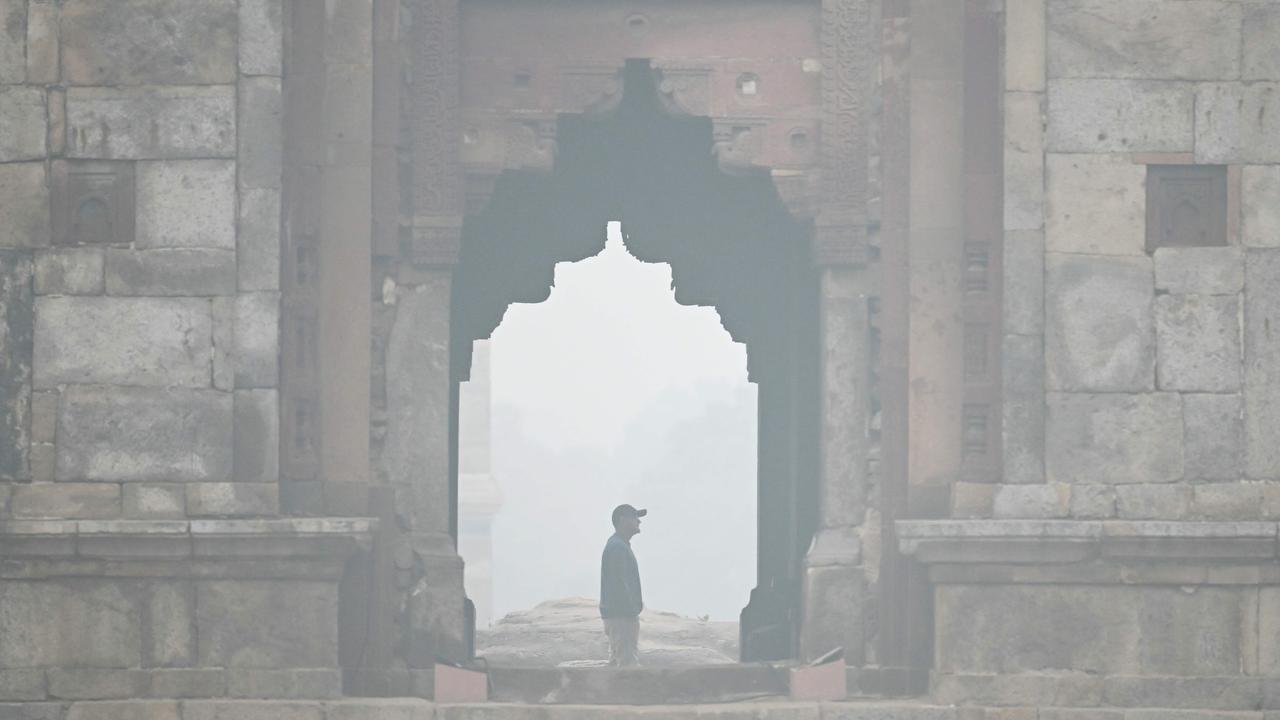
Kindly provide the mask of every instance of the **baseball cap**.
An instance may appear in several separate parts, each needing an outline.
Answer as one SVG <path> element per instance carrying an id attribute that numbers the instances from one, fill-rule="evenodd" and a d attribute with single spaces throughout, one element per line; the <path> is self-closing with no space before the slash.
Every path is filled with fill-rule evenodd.
<path id="1" fill-rule="evenodd" d="M 612 522 L 616 525 L 619 519 L 625 516 L 644 517 L 647 515 L 647 509 L 638 509 L 629 504 L 621 504 L 614 509 L 612 513 Z"/>

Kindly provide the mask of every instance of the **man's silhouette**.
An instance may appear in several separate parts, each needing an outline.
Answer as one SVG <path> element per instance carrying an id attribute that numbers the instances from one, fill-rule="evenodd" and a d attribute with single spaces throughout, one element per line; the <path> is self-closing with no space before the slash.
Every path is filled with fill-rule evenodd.
<path id="1" fill-rule="evenodd" d="M 613 509 L 612 520 L 615 532 L 608 540 L 602 555 L 600 609 L 609 643 L 611 666 L 629 666 L 638 664 L 638 645 L 639 615 L 643 608 L 642 594 L 637 562 L 630 544 L 631 538 L 640 532 L 640 519 L 647 514 L 647 510 L 635 508 L 627 503 Z"/>

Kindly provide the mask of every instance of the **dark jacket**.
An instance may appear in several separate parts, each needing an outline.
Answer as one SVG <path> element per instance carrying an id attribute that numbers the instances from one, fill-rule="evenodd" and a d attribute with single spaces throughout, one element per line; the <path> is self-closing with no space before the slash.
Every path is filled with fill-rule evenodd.
<path id="1" fill-rule="evenodd" d="M 601 575 L 600 610 L 603 618 L 630 618 L 638 616 L 643 608 L 642 594 L 637 561 L 629 543 L 617 533 L 609 538 L 602 555 Z"/>

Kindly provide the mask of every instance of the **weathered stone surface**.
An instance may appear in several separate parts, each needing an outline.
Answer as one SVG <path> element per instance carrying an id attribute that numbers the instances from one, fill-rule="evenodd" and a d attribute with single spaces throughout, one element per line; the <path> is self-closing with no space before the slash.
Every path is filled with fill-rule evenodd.
<path id="1" fill-rule="evenodd" d="M 1045 244 L 1049 252 L 1139 256 L 1145 254 L 1145 191 L 1146 169 L 1122 156 L 1110 155 L 1050 154 L 1047 159 L 1047 209 Z"/>
<path id="2" fill-rule="evenodd" d="M 0 668 L 0 701 L 21 701 L 42 700 L 46 699 L 45 677 L 43 669 L 35 668 L 12 668 L 8 669 Z M 4 712 L 3 706 L 0 706 L 0 717 L 8 717 Z"/>
<path id="3" fill-rule="evenodd" d="M 49 244 L 51 231 L 48 188 L 44 162 L 31 163 L 12 163 L 0 164 L 0 207 L 4 208 L 5 222 L 0 224 L 0 248 L 24 248 L 45 246 Z"/>
<path id="4" fill-rule="evenodd" d="M 79 702 L 72 704 L 67 711 L 66 720 L 180 720 L 179 704 L 171 700 L 129 700 L 123 701 Z"/>
<path id="5" fill-rule="evenodd" d="M 1243 470 L 1242 463 L 1244 456 L 1242 401 L 1240 395 L 1202 394 L 1188 394 L 1183 395 L 1185 431 L 1185 473 L 1188 480 L 1230 480 L 1239 478 Z"/>
<path id="6" fill-rule="evenodd" d="M 261 75 L 280 76 L 282 72 L 283 17 L 282 0 L 241 0 L 239 12 L 239 58 L 240 72 L 246 75 Z"/>
<path id="7" fill-rule="evenodd" d="M 1234 295 L 1242 290 L 1244 279 L 1244 255 L 1239 247 L 1160 247 L 1154 253 L 1156 289 L 1178 294 Z"/>
<path id="8" fill-rule="evenodd" d="M 1003 265 L 1004 281 L 1003 306 L 1003 317 L 1006 333 L 1031 335 L 1044 333 L 1044 231 L 1011 231 L 1005 233 Z"/>
<path id="9" fill-rule="evenodd" d="M 146 676 L 142 671 L 134 669 L 112 668 L 50 668 L 48 672 L 49 694 L 51 698 L 75 700 L 101 700 L 134 698 L 144 694 L 146 686 Z"/>
<path id="10" fill-rule="evenodd" d="M 1245 245 L 1255 247 L 1280 247 L 1280 166 L 1245 166 L 1242 170 L 1242 237 Z"/>
<path id="11" fill-rule="evenodd" d="M 1178 520 L 1186 517 L 1191 499 L 1191 491 L 1189 487 L 1179 484 L 1172 485 L 1156 484 L 1139 484 L 1135 485 L 1122 485 L 1115 488 L 1117 516 L 1124 519 L 1145 519 Z"/>
<path id="12" fill-rule="evenodd" d="M 239 698 L 301 699 L 306 698 L 339 698 L 342 694 L 342 673 L 335 669 L 306 669 L 266 670 L 258 668 L 232 668 L 227 671 L 228 696 Z"/>
<path id="13" fill-rule="evenodd" d="M 62 69 L 67 83 L 73 85 L 204 85 L 233 83 L 236 78 L 236 40 L 237 12 L 235 0 L 133 0 L 127 3 L 104 3 L 93 0 L 64 0 L 61 14 Z"/>
<path id="14" fill-rule="evenodd" d="M 65 704 L 53 702 L 32 702 L 12 703 L 0 702 L 0 717 L 11 718 L 15 720 L 63 720 L 65 709 Z"/>
<path id="15" fill-rule="evenodd" d="M 1190 512 L 1194 518 L 1209 520 L 1259 520 L 1265 518 L 1264 486 L 1260 483 L 1242 482 L 1244 483 L 1214 483 L 1192 486 L 1192 492 Z"/>
<path id="16" fill-rule="evenodd" d="M 197 583 L 196 622 L 200 665 L 245 668 L 337 668 L 337 600 L 335 587 L 327 583 L 263 581 L 211 581 Z M 245 623 L 243 618 L 255 618 L 253 623 Z"/>
<path id="17" fill-rule="evenodd" d="M 25 79 L 26 31 L 26 0 L 0 0 L 0 44 L 0 84 L 4 85 L 21 84 Z"/>
<path id="18" fill-rule="evenodd" d="M 1251 83 L 1207 83 L 1197 86 L 1195 103 L 1196 113 L 1195 159 L 1197 163 L 1280 163 L 1280 83 L 1272 82 Z"/>
<path id="19" fill-rule="evenodd" d="M 212 390 L 173 390 L 146 388 L 117 388 L 94 386 L 71 386 L 64 391 L 59 416 L 56 472 L 59 480 L 154 482 L 216 481 L 229 479 L 232 467 L 232 403 L 230 395 Z"/>
<path id="20" fill-rule="evenodd" d="M 1055 390 L 1086 391 L 1142 391 L 1152 389 L 1154 384 L 1155 336 L 1152 308 L 1154 297 L 1154 280 L 1151 259 L 1050 254 L 1046 258 L 1046 343 L 1047 388 Z"/>
<path id="21" fill-rule="evenodd" d="M 236 248 L 236 166 L 234 161 L 208 160 L 184 160 L 139 163 L 137 170 L 137 246 L 141 248 L 184 247 L 218 248 L 230 250 Z"/>
<path id="22" fill-rule="evenodd" d="M 1159 0 L 1128 0 L 1121 2 L 1106 0 L 1056 0 L 1049 4 L 1049 77 L 1178 79 L 1209 80 L 1237 77 L 1240 69 L 1241 27 L 1241 9 L 1239 3 L 1196 0 L 1170 3 Z"/>
<path id="23" fill-rule="evenodd" d="M 203 158 L 232 158 L 236 149 L 235 120 L 235 89 L 231 86 L 169 86 L 130 88 L 69 88 L 67 92 L 68 152 L 71 157 L 109 159 Z M 0 123 L 4 112 L 0 109 Z"/>
<path id="24" fill-rule="evenodd" d="M 234 393 L 234 432 L 235 442 L 234 465 L 234 480 L 241 482 L 276 482 L 278 478 L 279 422 L 278 396 L 276 390 L 239 390 Z"/>
<path id="25" fill-rule="evenodd" d="M 1019 3 L 1011 3 L 1005 7 L 1005 63 L 1004 72 L 1006 89 L 1015 91 L 1042 92 L 1045 86 L 1046 64 L 1046 15 L 1045 0 L 1025 0 Z"/>
<path id="26" fill-rule="evenodd" d="M 31 368 L 33 353 L 33 335 L 32 316 L 34 299 L 31 290 L 32 265 L 29 254 L 23 251 L 0 249 L 0 479 L 25 479 L 29 477 Z"/>
<path id="27" fill-rule="evenodd" d="M 10 509 L 13 516 L 19 518 L 47 518 L 92 519 L 118 517 L 121 513 L 120 486 L 112 484 L 62 483 L 49 484 L 38 483 L 27 485 L 16 485 L 10 500 Z"/>
<path id="28" fill-rule="evenodd" d="M 19 86 L 0 86 L 0 162 L 10 162 L 42 159 L 46 154 L 46 139 L 47 127 L 46 98 L 44 89 Z"/>
<path id="29" fill-rule="evenodd" d="M 259 388 L 276 387 L 278 379 L 279 328 L 279 310 L 280 294 L 275 292 L 259 292 L 255 293 L 241 293 L 234 299 L 232 327 L 233 341 L 231 350 L 235 384 L 236 388 Z"/>
<path id="30" fill-rule="evenodd" d="M 236 255 L 234 251 L 202 248 L 185 248 L 146 250 L 113 249 L 107 250 L 105 270 L 107 294 L 134 296 L 181 296 L 230 295 L 236 292 Z"/>
<path id="31" fill-rule="evenodd" d="M 203 698 L 220 697 L 226 695 L 227 680 L 224 671 L 218 668 L 173 668 L 152 670 L 150 674 L 150 696 L 157 697 L 179 699 L 186 698 Z"/>
<path id="32" fill-rule="evenodd" d="M 1245 641 L 1243 631 L 1248 593 L 1231 588 L 1199 587 L 1187 592 L 1176 586 L 1135 587 L 1119 585 L 1077 586 L 1043 585 L 943 586 L 937 587 L 937 668 L 944 672 L 1000 673 L 1071 671 L 1077 673 L 1180 675 L 1238 675 Z"/>
<path id="33" fill-rule="evenodd" d="M 194 630 L 195 598 L 194 588 L 187 582 L 155 582 L 148 587 L 145 595 L 148 625 L 148 631 L 144 636 L 144 662 L 149 667 L 183 667 L 191 665 L 195 658 L 195 637 Z"/>
<path id="34" fill-rule="evenodd" d="M 59 8 L 55 0 L 31 0 L 27 5 L 26 32 L 26 81 L 31 84 L 55 84 L 59 79 L 59 47 L 58 34 Z"/>
<path id="35" fill-rule="evenodd" d="M 990 483 L 975 483 L 957 482 L 952 489 L 952 511 L 951 516 L 957 518 L 984 518 L 991 517 L 994 511 L 994 498 L 996 486 Z"/>
<path id="36" fill-rule="evenodd" d="M 96 580 L 30 581 L 7 580 L 0 584 L 0 606 L 6 609 L 0 616 L 0 636 L 7 640 L 0 644 L 0 667 L 136 667 L 140 666 L 141 620 L 138 605 L 123 583 Z"/>
<path id="37" fill-rule="evenodd" d="M 1246 472 L 1249 477 L 1260 479 L 1280 479 L 1280 334 L 1275 331 L 1280 325 L 1280 248 L 1248 251 L 1246 270 L 1244 349 L 1245 355 L 1245 408 Z"/>
<path id="38" fill-rule="evenodd" d="M 1243 28 L 1243 57 L 1242 76 L 1244 80 L 1274 80 L 1280 77 L 1280 44 L 1276 40 L 1280 35 L 1280 5 L 1273 3 L 1252 3 L 1244 5 L 1245 13 Z"/>
<path id="39" fill-rule="evenodd" d="M 1042 93 L 1005 93 L 1004 203 L 1004 225 L 1006 230 L 1036 230 L 1042 228 L 1044 223 L 1044 113 Z"/>
<path id="40" fill-rule="evenodd" d="M 1070 516 L 1074 518 L 1101 519 L 1113 517 L 1117 514 L 1117 489 L 1111 486 L 1095 485 L 1078 485 L 1071 488 Z"/>
<path id="41" fill-rule="evenodd" d="M 185 486 L 181 484 L 161 484 L 127 483 L 123 487 L 123 512 L 125 518 L 154 519 L 176 519 L 185 517 Z"/>
<path id="42" fill-rule="evenodd" d="M 263 516 L 275 514 L 279 512 L 278 486 L 270 483 L 201 482 L 189 486 L 186 491 L 186 512 L 188 516 L 203 517 Z"/>
<path id="43" fill-rule="evenodd" d="M 1233 392 L 1241 387 L 1241 364 L 1239 302 L 1236 296 L 1162 295 L 1155 300 L 1157 339 L 1157 385 L 1159 389 L 1199 392 Z"/>
<path id="44" fill-rule="evenodd" d="M 216 700 L 192 700 L 183 703 L 182 720 L 322 720 L 325 716 L 324 709 L 320 703 L 238 700 L 234 701 Z"/>
<path id="45" fill-rule="evenodd" d="M 1048 397 L 1046 462 L 1047 476 L 1051 482 L 1082 483 L 1157 483 L 1178 481 L 1183 475 L 1183 431 L 1181 398 L 1175 393 L 1159 393 L 1136 395 L 1114 394 L 1070 394 L 1050 393 Z"/>
<path id="46" fill-rule="evenodd" d="M 1069 516 L 1071 490 L 1069 486 L 1058 484 L 1004 485 L 997 487 L 994 500 L 994 518 L 1062 518 Z"/>
<path id="47" fill-rule="evenodd" d="M 1002 407 L 1002 457 L 1004 482 L 1014 484 L 1031 484 L 1044 482 L 1044 344 L 1040 335 L 1005 335 L 1002 345 L 1002 354 L 1005 370 L 1002 376 L 1004 395 Z"/>
<path id="48" fill-rule="evenodd" d="M 184 298 L 125 298 L 39 297 L 35 309 L 35 382 L 37 387 L 46 388 L 65 383 L 92 383 L 176 387 L 207 387 L 210 381 L 212 318 L 208 301 Z"/>
<path id="49" fill-rule="evenodd" d="M 281 79 L 273 77 L 243 78 L 239 85 L 239 187 L 249 189 L 266 188 L 279 189 L 282 181 L 283 143 L 283 101 Z"/>
<path id="50" fill-rule="evenodd" d="M 281 218 L 280 191 L 273 189 L 253 189 L 243 191 L 240 196 L 237 242 L 238 288 L 244 292 L 267 290 L 278 290 L 280 286 L 280 242 Z"/>
<path id="51" fill-rule="evenodd" d="M 101 295 L 104 291 L 104 251 L 99 248 L 84 247 L 80 248 L 57 248 L 37 252 L 35 258 L 35 293 L 42 295 Z"/>
<path id="52" fill-rule="evenodd" d="M 1198 127 L 1193 116 L 1198 107 L 1192 83 L 1164 81 L 1092 79 L 1088 80 L 1060 79 L 1048 81 L 1048 126 L 1046 144 L 1050 152 L 1084 153 L 1127 152 L 1155 152 L 1166 153 L 1191 152 Z"/>

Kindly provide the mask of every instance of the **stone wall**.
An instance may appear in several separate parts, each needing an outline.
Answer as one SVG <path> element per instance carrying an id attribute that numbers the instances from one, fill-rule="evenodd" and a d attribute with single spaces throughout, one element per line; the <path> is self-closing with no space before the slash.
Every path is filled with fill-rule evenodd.
<path id="1" fill-rule="evenodd" d="M 1280 20 L 1280 4 L 1224 0 L 1023 0 L 1006 4 L 1005 135 L 1004 484 L 957 484 L 952 510 L 956 517 L 1179 519 L 1280 518 L 1280 343 L 1270 326 L 1280 321 Z M 1148 199 L 1149 174 L 1168 166 L 1206 167 L 1225 176 L 1224 245 L 1151 248 L 1147 223 L 1168 210 L 1181 223 L 1207 221 L 1198 206 L 1185 218 Z"/>
<path id="2" fill-rule="evenodd" d="M 277 512 L 277 423 L 282 36 L 281 0 L 135 0 L 106 3 L 89 0 L 0 0 L 0 203 L 5 215 L 0 241 L 0 518 L 165 518 L 271 514 Z"/>

